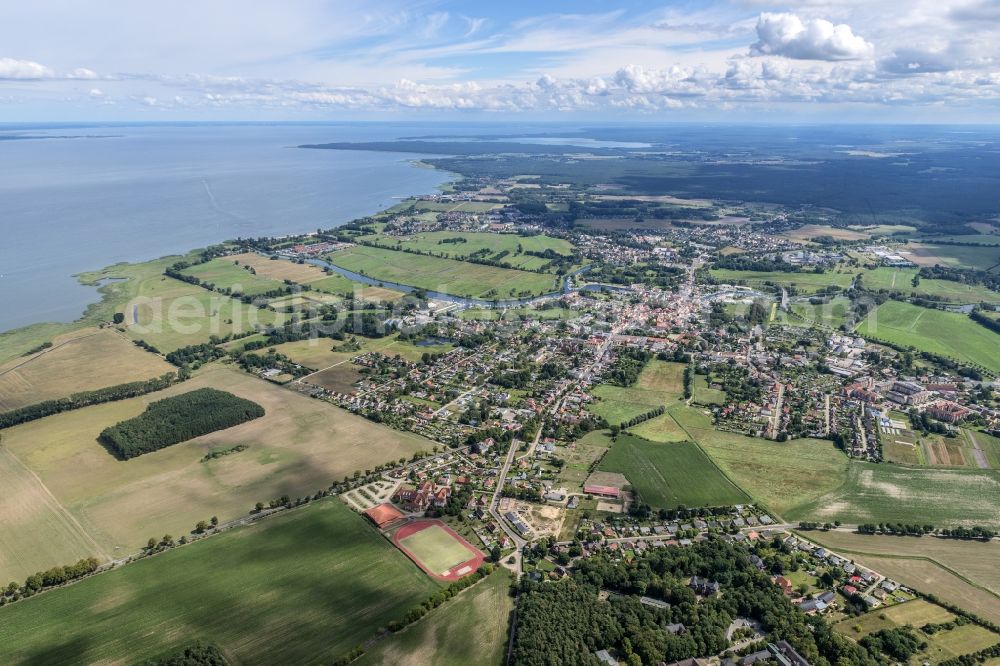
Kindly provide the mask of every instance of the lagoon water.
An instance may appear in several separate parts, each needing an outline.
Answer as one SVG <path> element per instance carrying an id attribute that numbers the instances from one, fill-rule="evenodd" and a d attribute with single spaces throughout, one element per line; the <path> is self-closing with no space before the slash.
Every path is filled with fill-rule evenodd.
<path id="1" fill-rule="evenodd" d="M 432 192 L 452 175 L 413 165 L 414 155 L 372 152 L 297 149 L 302 143 L 385 140 L 426 131 L 415 125 L 358 124 L 144 125 L 81 126 L 0 126 L 0 137 L 29 136 L 33 138 L 0 141 L 0 331 L 38 322 L 74 320 L 99 296 L 94 288 L 80 285 L 72 275 L 123 261 L 139 261 L 188 250 L 231 238 L 304 232 L 334 226 L 393 205 L 400 197 Z"/>

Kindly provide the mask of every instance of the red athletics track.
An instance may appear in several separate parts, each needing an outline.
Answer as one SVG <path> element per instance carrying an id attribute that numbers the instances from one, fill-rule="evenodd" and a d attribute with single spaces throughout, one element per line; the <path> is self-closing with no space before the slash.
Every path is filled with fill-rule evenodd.
<path id="1" fill-rule="evenodd" d="M 477 570 L 485 560 L 485 555 L 469 543 L 442 521 L 435 519 L 421 519 L 404 524 L 393 534 L 392 539 L 393 544 L 406 555 L 422 570 L 434 579 L 442 581 L 455 581 Z M 471 558 L 451 568 L 446 575 L 431 571 L 421 562 L 419 558 L 402 544 L 401 540 L 432 526 L 438 526 L 444 530 L 470 552 Z"/>

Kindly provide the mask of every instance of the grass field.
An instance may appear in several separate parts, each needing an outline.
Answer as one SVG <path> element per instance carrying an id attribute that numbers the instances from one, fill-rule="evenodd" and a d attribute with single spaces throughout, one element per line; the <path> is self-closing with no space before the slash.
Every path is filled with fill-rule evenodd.
<path id="1" fill-rule="evenodd" d="M 845 322 L 851 307 L 851 301 L 845 297 L 835 297 L 825 304 L 816 305 L 806 302 L 798 302 L 790 304 L 790 309 L 795 316 L 788 316 L 781 313 L 783 322 L 795 325 L 809 326 L 818 325 L 830 328 L 837 328 Z"/>
<path id="2" fill-rule="evenodd" d="M 247 255 L 239 255 L 231 257 L 217 257 L 205 263 L 198 264 L 182 270 L 183 274 L 197 278 L 217 289 L 229 289 L 233 292 L 253 296 L 284 287 L 284 283 L 280 280 L 267 277 L 261 272 L 255 274 L 246 269 L 239 258 Z"/>
<path id="3" fill-rule="evenodd" d="M 845 482 L 811 502 L 797 506 L 785 518 L 827 521 L 839 520 L 851 524 L 870 522 L 894 522 L 930 524 L 940 527 L 983 525 L 995 528 L 1000 527 L 1000 471 L 986 470 L 899 467 L 893 465 L 855 462 L 850 465 Z"/>
<path id="4" fill-rule="evenodd" d="M 77 392 L 155 377 L 177 369 L 157 355 L 144 351 L 114 331 L 86 328 L 53 339 L 53 347 L 28 357 L 19 358 L 0 366 L 0 412 L 55 398 L 66 397 Z"/>
<path id="5" fill-rule="evenodd" d="M 970 285 L 949 280 L 931 279 L 920 279 L 916 288 L 911 283 L 919 268 L 898 268 L 882 267 L 864 272 L 863 285 L 869 290 L 896 290 L 904 293 L 935 297 L 958 303 L 1000 302 L 1000 294 L 980 285 Z"/>
<path id="6" fill-rule="evenodd" d="M 717 280 L 722 283 L 745 282 L 751 286 L 759 286 L 766 282 L 770 282 L 785 286 L 794 286 L 801 293 L 806 294 L 813 293 L 829 286 L 838 286 L 845 290 L 853 280 L 855 273 L 850 271 L 836 272 L 829 270 L 821 274 L 809 272 L 787 272 L 773 271 L 769 272 L 743 271 L 724 269 L 714 269 L 709 272 Z"/>
<path id="7" fill-rule="evenodd" d="M 419 211 L 481 213 L 488 212 L 503 205 L 498 203 L 467 201 L 465 202 L 454 202 L 411 201 L 413 202 L 404 202 L 404 206 L 411 203 Z"/>
<path id="8" fill-rule="evenodd" d="M 499 234 L 484 232 L 435 231 L 413 234 L 405 237 L 376 235 L 360 237 L 384 247 L 429 253 L 455 259 L 464 259 L 483 251 L 490 252 L 484 258 L 495 258 L 516 268 L 528 270 L 539 270 L 551 262 L 547 259 L 527 254 L 525 252 L 543 252 L 550 249 L 560 255 L 567 256 L 572 254 L 573 246 L 569 241 L 542 235 L 524 237 L 513 234 Z M 465 243 L 445 243 L 441 241 L 463 237 Z M 501 252 L 506 252 L 506 256 L 498 257 Z"/>
<path id="9" fill-rule="evenodd" d="M 944 623 L 954 620 L 955 616 L 946 610 L 921 599 L 917 599 L 890 607 L 869 612 L 859 617 L 846 619 L 834 625 L 834 630 L 857 641 L 876 631 L 908 625 L 916 629 L 928 623 Z M 929 644 L 926 649 L 913 657 L 910 662 L 916 664 L 927 662 L 936 663 L 965 654 L 972 653 L 1000 642 L 1000 636 L 976 625 L 969 624 L 957 628 L 928 635 L 918 632 L 918 636 Z"/>
<path id="10" fill-rule="evenodd" d="M 397 334 L 383 338 L 373 339 L 360 336 L 354 336 L 360 349 L 353 351 L 332 351 L 342 347 L 345 342 L 324 338 L 309 339 L 276 345 L 276 349 L 301 365 L 313 369 L 322 369 L 338 363 L 346 362 L 359 355 L 375 351 L 391 357 L 398 355 L 411 362 L 417 362 L 425 352 L 433 354 L 444 353 L 454 348 L 452 344 L 448 343 L 419 346 L 408 341 L 399 340 Z"/>
<path id="11" fill-rule="evenodd" d="M 597 399 L 588 406 L 589 411 L 606 419 L 609 424 L 616 425 L 660 406 L 666 406 L 681 399 L 683 395 L 683 373 L 686 366 L 680 363 L 667 362 L 653 359 L 649 361 L 641 373 L 635 385 L 631 387 L 622 387 L 609 384 L 603 384 L 596 387 L 590 392 Z"/>
<path id="12" fill-rule="evenodd" d="M 703 405 L 724 405 L 726 400 L 726 395 L 724 390 L 711 388 L 706 375 L 699 375 L 695 374 L 693 378 L 693 402 Z"/>
<path id="13" fill-rule="evenodd" d="M 372 278 L 455 295 L 490 299 L 495 296 L 499 298 L 546 293 L 555 289 L 555 279 L 553 275 L 506 269 L 443 258 L 433 257 L 364 246 L 357 246 L 331 254 L 328 261 L 338 266 Z"/>
<path id="14" fill-rule="evenodd" d="M 400 543 L 407 549 L 431 571 L 443 574 L 455 566 L 471 559 L 472 555 L 463 544 L 458 541 L 446 530 L 436 525 L 432 525 L 400 540 Z"/>
<path id="15" fill-rule="evenodd" d="M 887 301 L 875 309 L 855 330 L 862 335 L 875 340 L 884 340 L 897 345 L 913 347 L 917 349 L 947 356 L 963 362 L 983 366 L 995 373 L 1000 373 L 1000 356 L 995 352 L 1000 346 L 1000 335 L 973 321 L 966 315 L 921 307 L 900 301 Z"/>
<path id="16" fill-rule="evenodd" d="M 499 569 L 487 578 L 431 612 L 421 620 L 398 633 L 387 636 L 357 662 L 358 666 L 370 666 L 390 664 L 397 666 L 466 666 L 471 664 L 487 666 L 500 666 L 505 662 L 509 619 L 515 603 L 509 593 L 511 578 L 505 569 Z"/>
<path id="17" fill-rule="evenodd" d="M 63 664 L 138 663 L 199 639 L 219 645 L 235 664 L 326 664 L 374 635 L 378 629 L 439 588 L 366 523 L 337 500 L 325 500 L 285 515 L 159 555 L 0 610 L 5 664 L 56 663 Z"/>
<path id="18" fill-rule="evenodd" d="M 148 277 L 140 282 L 136 298 L 121 308 L 125 315 L 126 334 L 133 339 L 142 339 L 165 353 L 185 346 L 207 342 L 214 335 L 222 337 L 233 333 L 247 331 L 279 321 L 281 316 L 270 310 L 258 308 L 209 290 L 161 275 Z"/>
<path id="19" fill-rule="evenodd" d="M 212 368 L 166 391 L 63 413 L 3 431 L 3 449 L 27 467 L 9 483 L 25 487 L 25 497 L 37 497 L 38 489 L 30 484 L 32 474 L 51 495 L 56 506 L 80 523 L 80 530 L 100 546 L 92 551 L 99 557 L 132 552 L 153 535 L 188 533 L 197 521 L 216 515 L 224 521 L 244 514 L 257 502 L 284 495 L 311 494 L 348 474 L 434 446 L 427 439 L 381 426 L 320 401 L 312 399 L 235 370 Z M 226 390 L 264 406 L 265 417 L 126 461 L 118 461 L 95 440 L 103 428 L 141 413 L 150 401 L 206 386 Z M 0 579 L 20 578 L 34 571 L 75 560 L 78 540 L 65 540 L 34 552 L 21 547 L 23 565 L 0 568 Z M 27 519 L 40 509 L 16 494 L 5 499 L 5 504 L 20 509 L 0 516 L 0 530 L 6 543 L 33 543 L 37 540 Z M 233 447 L 238 443 L 249 446 L 246 451 L 203 462 L 202 457 L 212 449 Z M 9 562 L 13 557 L 6 550 L 1 557 Z M 46 518 L 47 522 L 58 520 L 57 514 Z"/>
<path id="20" fill-rule="evenodd" d="M 790 511 L 840 487 L 844 480 L 848 464 L 847 457 L 827 440 L 799 439 L 781 443 L 737 434 L 687 426 L 686 429 L 727 476 L 754 499 L 773 511 L 787 518 Z"/>
<path id="21" fill-rule="evenodd" d="M 564 487 L 571 492 L 581 492 L 585 481 L 589 474 L 591 464 L 602 456 L 611 444 L 611 440 L 608 430 L 590 432 L 567 448 L 565 452 L 560 451 L 559 455 L 566 462 L 559 471 L 556 487 Z"/>
<path id="22" fill-rule="evenodd" d="M 747 502 L 749 497 L 728 480 L 696 444 L 689 442 L 667 443 L 652 442 L 627 434 L 619 436 L 600 463 L 599 470 L 624 474 L 643 500 L 654 508 L 676 508 L 679 504 L 690 507 L 727 505 Z"/>

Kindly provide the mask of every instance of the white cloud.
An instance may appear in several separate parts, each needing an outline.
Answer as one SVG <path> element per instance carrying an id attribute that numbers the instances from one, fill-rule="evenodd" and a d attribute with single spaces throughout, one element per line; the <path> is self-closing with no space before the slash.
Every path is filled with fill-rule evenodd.
<path id="1" fill-rule="evenodd" d="M 37 62 L 4 57 L 0 59 L 0 80 L 33 80 L 51 78 L 55 76 L 54 71 L 50 68 Z"/>
<path id="2" fill-rule="evenodd" d="M 751 46 L 751 53 L 755 55 L 777 55 L 795 59 L 834 61 L 863 59 L 873 57 L 875 47 L 859 35 L 854 34 L 852 28 L 844 23 L 836 25 L 824 19 L 811 19 L 805 22 L 795 14 L 765 12 L 760 15 L 756 28 L 758 41 Z"/>

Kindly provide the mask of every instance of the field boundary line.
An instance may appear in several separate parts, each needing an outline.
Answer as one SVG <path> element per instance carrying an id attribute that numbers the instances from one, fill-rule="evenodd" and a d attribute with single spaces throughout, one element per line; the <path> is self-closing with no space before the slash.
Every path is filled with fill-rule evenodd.
<path id="1" fill-rule="evenodd" d="M 71 523 L 88 542 L 96 549 L 97 553 L 109 561 L 114 559 L 106 553 L 91 535 L 68 510 L 61 503 L 51 492 L 34 471 L 26 465 L 7 447 L 0 445 L 0 452 L 5 453 L 15 462 L 31 476 L 44 492 L 54 505 L 56 512 Z"/>
<path id="2" fill-rule="evenodd" d="M 72 338 L 54 346 L 44 349 L 28 358 L 16 365 L 0 372 L 0 377 L 17 370 L 30 363 L 46 355 L 47 354 L 79 340 L 86 339 L 100 334 L 100 330 L 93 333 Z"/>
<path id="3" fill-rule="evenodd" d="M 737 484 L 718 464 L 708 453 L 686 427 L 681 424 L 671 412 L 665 411 L 678 426 L 682 430 L 687 434 L 691 441 L 698 449 L 730 484 L 746 497 L 753 500 L 758 506 L 762 506 L 771 514 L 776 518 L 784 519 L 762 503 L 754 496 Z"/>

